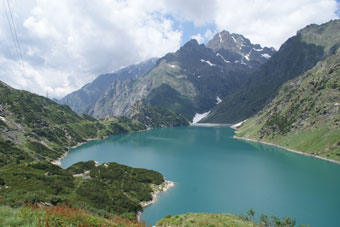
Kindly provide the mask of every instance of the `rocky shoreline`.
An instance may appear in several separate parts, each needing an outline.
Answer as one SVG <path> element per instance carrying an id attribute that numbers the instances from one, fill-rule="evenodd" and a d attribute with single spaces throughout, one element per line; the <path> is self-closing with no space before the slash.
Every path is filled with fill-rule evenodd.
<path id="1" fill-rule="evenodd" d="M 170 188 L 175 186 L 174 182 L 166 180 L 160 185 L 151 185 L 153 191 L 152 194 L 152 200 L 146 201 L 141 202 L 140 205 L 144 208 L 156 202 L 157 200 L 158 195 L 162 192 L 165 192 L 169 190 Z M 142 212 L 138 212 L 137 215 L 137 220 L 140 221 L 141 219 Z"/>

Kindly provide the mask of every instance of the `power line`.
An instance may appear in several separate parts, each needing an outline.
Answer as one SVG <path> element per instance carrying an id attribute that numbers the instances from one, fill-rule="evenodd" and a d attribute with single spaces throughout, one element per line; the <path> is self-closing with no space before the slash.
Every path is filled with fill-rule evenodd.
<path id="1" fill-rule="evenodd" d="M 15 25 L 12 12 L 11 7 L 8 0 L 7 1 L 7 6 L 6 8 L 5 0 L 3 0 L 3 4 L 5 9 L 6 17 L 9 24 L 10 29 L 12 38 L 14 42 L 15 49 L 23 69 L 23 76 L 26 82 L 26 86 L 27 84 L 27 76 L 25 66 L 23 61 L 21 48 L 17 33 L 15 26 Z M 8 11 L 7 13 L 7 9 L 8 7 Z"/>
<path id="2" fill-rule="evenodd" d="M 9 17 L 7 10 L 7 7 L 5 3 L 5 0 L 1 1 L 3 2 L 3 4 L 5 11 L 6 16 L 9 26 L 11 34 L 12 39 L 14 43 L 15 48 L 15 52 L 16 52 L 18 58 L 20 58 L 20 55 L 19 55 L 17 46 L 14 33 L 12 26 L 12 24 Z"/>

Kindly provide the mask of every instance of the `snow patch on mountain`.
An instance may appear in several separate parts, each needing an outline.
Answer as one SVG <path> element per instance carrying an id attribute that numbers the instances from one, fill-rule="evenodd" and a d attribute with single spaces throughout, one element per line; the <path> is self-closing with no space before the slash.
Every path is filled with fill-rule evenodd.
<path id="1" fill-rule="evenodd" d="M 221 57 L 224 62 L 229 63 L 231 62 L 227 60 L 220 54 L 218 52 L 216 55 L 217 57 Z"/>
<path id="2" fill-rule="evenodd" d="M 192 121 L 192 123 L 197 123 L 198 122 L 205 117 L 211 112 L 209 111 L 201 114 L 197 113 L 196 113 Z"/>
<path id="3" fill-rule="evenodd" d="M 222 33 L 218 33 L 219 35 L 220 43 L 224 42 L 223 41 L 221 34 Z"/>
<path id="4" fill-rule="evenodd" d="M 201 59 L 201 62 L 207 63 L 209 66 L 215 66 L 217 65 L 212 63 L 208 60 Z"/>
<path id="5" fill-rule="evenodd" d="M 176 68 L 177 66 L 176 65 L 168 64 L 171 68 Z"/>
<path id="6" fill-rule="evenodd" d="M 218 104 L 222 102 L 222 100 L 220 99 L 221 98 L 217 96 L 216 98 L 217 102 L 216 104 Z"/>
<path id="7" fill-rule="evenodd" d="M 263 48 L 258 49 L 254 48 L 252 49 L 258 52 L 263 51 Z"/>
<path id="8" fill-rule="evenodd" d="M 261 55 L 263 56 L 261 57 L 264 57 L 268 59 L 271 57 L 269 54 L 265 53 Z"/>

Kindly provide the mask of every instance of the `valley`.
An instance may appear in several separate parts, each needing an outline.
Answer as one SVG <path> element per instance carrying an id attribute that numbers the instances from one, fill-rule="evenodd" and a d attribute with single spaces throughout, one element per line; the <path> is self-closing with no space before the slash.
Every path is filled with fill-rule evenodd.
<path id="1" fill-rule="evenodd" d="M 18 225 L 25 222 L 18 213 L 26 212 L 31 223 L 42 217 L 49 221 L 47 213 L 54 209 L 61 210 L 75 209 L 74 214 L 99 225 L 110 226 L 122 225 L 143 226 L 137 219 L 139 214 L 146 225 L 202 225 L 207 224 L 245 226 L 293 226 L 297 224 L 310 224 L 314 226 L 337 226 L 340 200 L 338 194 L 340 187 L 338 179 L 340 158 L 340 20 L 332 20 L 321 25 L 312 24 L 300 29 L 277 50 L 252 43 L 245 36 L 223 30 L 215 34 L 204 44 L 192 39 L 185 43 L 176 51 L 107 73 L 101 74 L 91 82 L 56 101 L 24 90 L 16 89 L 0 80 L 0 208 L 0 217 L 8 212 L 18 220 L 8 225 Z M 169 179 L 176 184 L 165 193 L 160 192 Z M 254 208 L 257 215 L 234 215 L 245 213 Z M 82 225 L 69 217 L 69 225 Z M 55 211 L 57 221 L 66 217 Z M 228 127 L 234 123 L 235 132 Z M 263 214 L 274 215 L 271 220 Z"/>

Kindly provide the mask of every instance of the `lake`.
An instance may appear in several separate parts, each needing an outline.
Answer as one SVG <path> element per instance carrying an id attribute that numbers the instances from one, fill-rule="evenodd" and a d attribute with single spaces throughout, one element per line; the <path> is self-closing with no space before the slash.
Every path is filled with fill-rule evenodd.
<path id="1" fill-rule="evenodd" d="M 241 214 L 253 207 L 257 218 L 262 212 L 270 216 L 274 215 L 281 218 L 286 216 L 295 217 L 298 224 L 306 224 L 323 227 L 339 226 L 340 210 L 340 165 L 286 151 L 282 149 L 267 145 L 235 139 L 233 138 L 234 130 L 228 127 L 204 127 L 193 126 L 161 129 L 153 129 L 149 131 L 113 136 L 103 140 L 93 141 L 71 150 L 66 158 L 62 160 L 62 167 L 65 168 L 79 161 L 95 160 L 100 163 L 112 161 L 135 167 L 153 169 L 163 174 L 166 179 L 175 182 L 175 186 L 168 191 L 160 194 L 156 203 L 144 209 L 142 218 L 148 224 L 154 224 L 160 219 L 169 214 L 179 214 L 191 212 L 209 212 Z"/>

